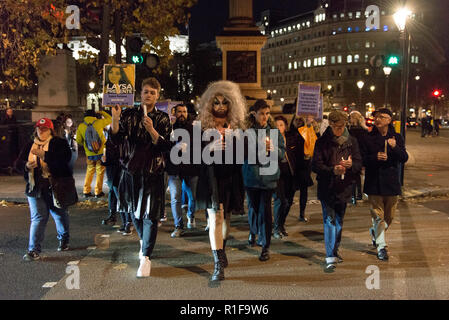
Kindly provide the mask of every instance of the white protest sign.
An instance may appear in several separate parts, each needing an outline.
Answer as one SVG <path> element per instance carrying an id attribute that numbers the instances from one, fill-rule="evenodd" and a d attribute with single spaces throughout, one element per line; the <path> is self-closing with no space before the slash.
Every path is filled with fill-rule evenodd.
<path id="1" fill-rule="evenodd" d="M 321 83 L 304 83 L 300 82 L 298 86 L 298 93 L 296 111 L 296 116 L 308 115 L 312 115 L 317 117 L 319 113 L 319 109 L 321 93 Z"/>

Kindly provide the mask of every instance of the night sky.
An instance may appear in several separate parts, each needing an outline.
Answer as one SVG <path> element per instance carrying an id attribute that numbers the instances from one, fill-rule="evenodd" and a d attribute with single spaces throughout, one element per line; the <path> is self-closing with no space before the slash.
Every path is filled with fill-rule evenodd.
<path id="1" fill-rule="evenodd" d="M 198 43 L 210 42 L 215 40 L 215 36 L 221 32 L 229 14 L 229 0 L 198 0 L 198 3 L 191 9 L 190 32 L 191 41 Z M 430 26 L 439 42 L 441 46 L 445 49 L 447 58 L 449 59 L 449 0 L 413 0 L 425 5 L 422 11 L 431 11 L 431 15 L 435 15 L 434 24 Z M 277 9 L 285 12 L 287 17 L 311 11 L 317 8 L 318 0 L 253 0 L 254 22 L 260 21 L 260 13 L 267 9 Z"/>
<path id="2" fill-rule="evenodd" d="M 197 5 L 191 9 L 192 16 L 190 24 L 190 35 L 193 41 L 200 43 L 213 41 L 215 40 L 215 36 L 221 32 L 229 14 L 229 0 L 198 0 Z M 260 13 L 265 10 L 268 9 L 288 10 L 288 16 L 310 11 L 316 9 L 317 7 L 318 0 L 254 0 L 253 3 L 254 18 L 255 22 L 260 21 Z"/>

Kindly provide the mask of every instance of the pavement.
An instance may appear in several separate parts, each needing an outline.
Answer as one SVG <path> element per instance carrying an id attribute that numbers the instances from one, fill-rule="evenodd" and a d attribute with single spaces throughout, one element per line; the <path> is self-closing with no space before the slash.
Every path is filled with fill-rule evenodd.
<path id="1" fill-rule="evenodd" d="M 28 238 L 29 213 L 23 193 L 24 183 L 22 176 L 0 176 L 0 199 L 22 202 L 14 205 L 4 202 L 0 209 L 0 233 L 0 299 L 87 300 L 186 300 L 201 306 L 201 300 L 314 300 L 341 299 L 360 300 L 425 299 L 449 299 L 449 279 L 447 275 L 449 216 L 449 201 L 446 196 L 449 184 L 449 156 L 449 137 L 421 138 L 418 131 L 409 131 L 407 146 L 411 160 L 407 166 L 403 201 L 399 203 L 396 217 L 387 234 L 390 257 L 389 262 L 378 261 L 367 230 L 371 223 L 368 205 L 365 201 L 348 207 L 340 250 L 344 260 L 331 275 L 323 272 L 325 254 L 321 207 L 316 199 L 316 187 L 311 188 L 306 214 L 310 218 L 308 223 L 298 222 L 298 201 L 294 204 L 285 224 L 289 236 L 279 240 L 273 239 L 270 247 L 271 259 L 266 262 L 259 262 L 260 247 L 247 246 L 248 224 L 246 215 L 232 217 L 230 237 L 227 244 L 229 267 L 225 270 L 226 281 L 215 283 L 209 281 L 213 268 L 208 232 L 203 231 L 206 221 L 203 213 L 196 213 L 197 228 L 190 230 L 181 238 L 170 238 L 173 224 L 168 201 L 166 207 L 169 219 L 158 229 L 157 244 L 153 252 L 151 278 L 136 279 L 139 244 L 137 235 L 123 236 L 115 231 L 118 226 L 104 226 L 99 223 L 107 214 L 106 199 L 83 201 L 70 209 L 72 251 L 57 252 L 56 230 L 53 225 L 47 227 L 41 262 L 27 263 L 22 261 Z M 76 166 L 75 177 L 80 194 L 84 178 L 84 158 L 81 154 Z M 165 311 L 177 319 L 181 311 L 175 305 Z"/>
<path id="2" fill-rule="evenodd" d="M 449 195 L 449 130 L 442 130 L 448 132 L 439 137 L 431 137 L 421 138 L 419 129 L 409 129 L 407 133 L 407 143 L 406 147 L 409 154 L 409 160 L 406 165 L 405 170 L 405 178 L 402 198 L 405 200 L 430 196 L 444 196 Z M 27 203 L 27 199 L 24 193 L 25 185 L 23 176 L 15 174 L 11 176 L 4 172 L 0 174 L 0 202 Z M 74 172 L 74 177 L 80 200 L 80 205 L 87 205 L 92 203 L 103 206 L 108 196 L 99 199 L 91 198 L 87 200 L 82 197 L 86 165 L 84 151 L 80 149 L 79 157 L 75 165 Z M 316 186 L 309 188 L 309 200 L 313 202 L 317 201 Z M 103 189 L 107 196 L 108 190 L 105 175 Z M 92 183 L 92 187 L 94 186 L 95 178 Z M 167 200 L 169 196 L 167 192 Z"/>

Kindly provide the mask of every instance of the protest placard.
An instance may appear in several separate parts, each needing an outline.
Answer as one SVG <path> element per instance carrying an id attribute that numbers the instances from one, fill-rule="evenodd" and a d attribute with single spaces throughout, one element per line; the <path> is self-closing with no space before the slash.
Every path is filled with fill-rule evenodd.
<path id="1" fill-rule="evenodd" d="M 133 106 L 134 102 L 135 82 L 135 64 L 105 64 L 103 72 L 103 95 L 102 106 L 112 106 L 116 105 L 125 106 Z"/>
<path id="2" fill-rule="evenodd" d="M 306 83 L 300 82 L 298 86 L 298 93 L 296 111 L 296 115 L 299 116 L 312 115 L 318 118 L 321 93 L 321 83 Z"/>

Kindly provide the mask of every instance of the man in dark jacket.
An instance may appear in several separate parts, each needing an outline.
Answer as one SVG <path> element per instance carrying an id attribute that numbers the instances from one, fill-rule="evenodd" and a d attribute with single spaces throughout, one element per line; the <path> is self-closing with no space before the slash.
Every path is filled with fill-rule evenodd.
<path id="1" fill-rule="evenodd" d="M 386 249 L 385 232 L 391 224 L 394 216 L 398 200 L 398 195 L 401 195 L 400 168 L 408 159 L 408 157 L 402 136 L 396 133 L 391 123 L 392 119 L 392 112 L 388 109 L 380 109 L 375 114 L 375 126 L 372 131 L 366 137 L 365 142 L 361 147 L 365 169 L 364 193 L 368 194 L 373 225 L 370 229 L 370 233 L 373 239 L 373 245 L 377 246 L 378 256 L 379 260 L 388 260 L 388 254 Z"/>
<path id="2" fill-rule="evenodd" d="M 343 261 L 338 251 L 341 240 L 343 220 L 347 204 L 351 200 L 352 192 L 352 184 L 354 183 L 356 175 L 360 172 L 362 166 L 362 162 L 357 141 L 354 137 L 350 136 L 346 127 L 347 117 L 346 113 L 339 111 L 334 111 L 329 114 L 329 126 L 321 137 L 316 142 L 312 164 L 312 170 L 317 173 L 318 191 L 318 198 L 321 202 L 323 214 L 325 249 L 326 247 L 326 263 L 325 272 L 333 272 L 336 267 L 336 263 Z"/>
<path id="3" fill-rule="evenodd" d="M 179 104 L 174 107 L 175 111 L 176 120 L 173 126 L 174 134 L 179 128 L 189 135 L 189 143 L 179 141 L 173 142 L 173 146 L 179 144 L 179 149 L 171 149 L 174 151 L 178 150 L 184 153 L 189 150 L 189 163 L 174 164 L 171 157 L 168 158 L 166 171 L 168 175 L 168 182 L 171 198 L 171 208 L 174 219 L 175 229 L 170 236 L 174 238 L 184 235 L 184 224 L 182 214 L 182 194 L 184 190 L 187 194 L 188 200 L 188 222 L 187 226 L 189 229 L 195 227 L 195 220 L 194 216 L 195 208 L 195 201 L 196 191 L 199 173 L 199 166 L 193 163 L 193 127 L 192 122 L 188 114 L 186 105 Z"/>
<path id="4" fill-rule="evenodd" d="M 148 78 L 142 81 L 141 108 L 129 108 L 122 113 L 119 106 L 112 107 L 111 140 L 120 147 L 120 161 L 123 169 L 121 175 L 119 185 L 119 211 L 130 212 L 137 232 L 141 240 L 141 257 L 137 277 L 146 277 L 150 276 L 151 264 L 150 258 L 155 245 L 159 218 L 161 211 L 160 207 L 164 205 L 164 183 L 163 179 L 164 165 L 164 158 L 163 153 L 169 151 L 171 146 L 170 139 L 171 126 L 168 114 L 158 110 L 155 106 L 161 87 L 158 81 L 154 78 Z"/>

